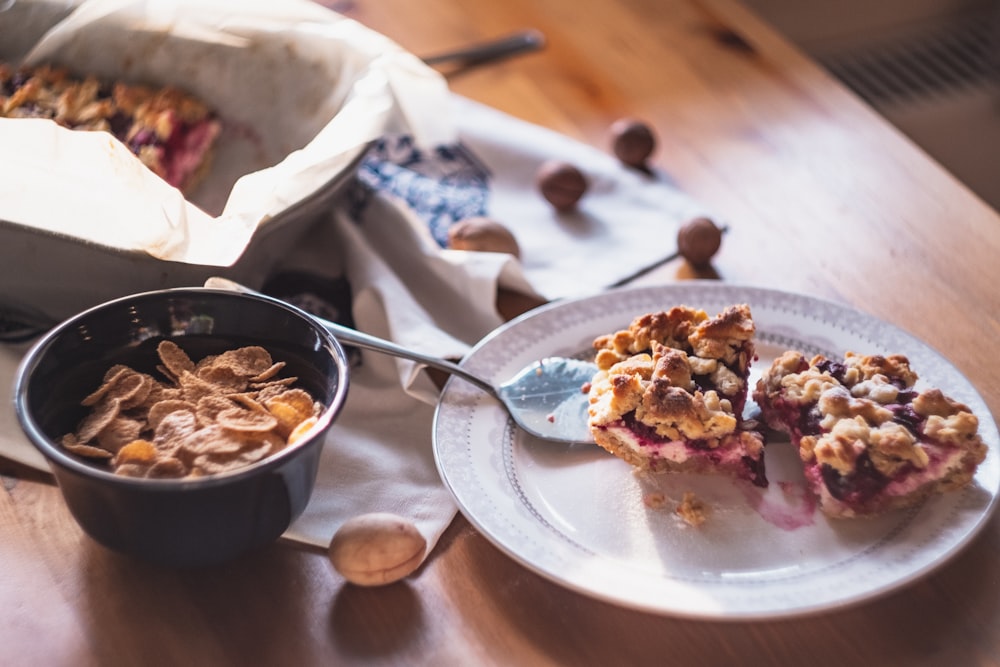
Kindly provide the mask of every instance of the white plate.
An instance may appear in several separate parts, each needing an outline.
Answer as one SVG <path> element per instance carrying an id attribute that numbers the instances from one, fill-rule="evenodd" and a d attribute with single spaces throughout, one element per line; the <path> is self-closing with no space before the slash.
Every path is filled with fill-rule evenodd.
<path id="1" fill-rule="evenodd" d="M 658 287 L 621 290 L 579 300 L 552 304 L 498 329 L 471 351 L 462 365 L 498 383 L 531 362 L 549 355 L 578 356 L 587 353 L 594 337 L 626 327 L 634 316 L 683 304 L 699 307 L 713 315 L 732 303 L 749 303 L 756 324 L 759 359 L 750 385 L 776 355 L 787 348 L 836 356 L 846 351 L 906 354 L 921 378 L 919 386 L 932 383 L 972 408 L 990 451 L 971 485 L 963 490 L 935 497 L 913 510 L 895 512 L 872 519 L 833 521 L 820 514 L 806 492 L 795 452 L 786 439 L 768 445 L 766 464 L 770 485 L 766 490 L 722 476 L 644 475 L 594 445 L 559 446 L 531 438 L 515 429 L 499 405 L 461 380 L 450 380 L 443 392 L 434 424 L 434 445 L 439 471 L 464 515 L 498 547 L 526 567 L 555 582 L 592 597 L 651 612 L 710 619 L 751 619 L 793 616 L 841 607 L 886 593 L 929 573 L 968 544 L 983 526 L 994 508 L 1000 482 L 998 430 L 984 401 L 966 379 L 938 353 L 898 328 L 850 308 L 795 294 L 714 282 L 692 282 Z M 710 506 L 707 522 L 696 528 L 686 525 L 672 511 L 686 490 L 694 492 Z M 655 493 L 667 498 L 666 506 L 656 507 Z"/>

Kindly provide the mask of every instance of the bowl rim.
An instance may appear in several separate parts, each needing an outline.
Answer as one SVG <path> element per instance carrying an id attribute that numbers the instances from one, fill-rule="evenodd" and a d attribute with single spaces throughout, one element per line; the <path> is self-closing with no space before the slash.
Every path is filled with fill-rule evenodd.
<path id="1" fill-rule="evenodd" d="M 14 392 L 14 407 L 22 431 L 52 466 L 56 465 L 76 473 L 112 484 L 158 491 L 170 491 L 180 489 L 204 489 L 235 482 L 246 477 L 252 477 L 280 466 L 322 434 L 326 433 L 346 402 L 350 381 L 350 364 L 345 351 L 339 340 L 314 317 L 305 311 L 284 301 L 262 294 L 252 294 L 217 288 L 199 287 L 174 287 L 136 293 L 116 298 L 88 308 L 65 320 L 42 335 L 29 349 L 20 362 L 15 375 Z M 308 435 L 297 442 L 261 460 L 237 469 L 196 478 L 144 478 L 123 476 L 82 461 L 66 452 L 54 441 L 44 433 L 28 406 L 29 378 L 45 353 L 60 335 L 94 313 L 136 299 L 167 298 L 186 294 L 195 295 L 211 294 L 239 300 L 258 301 L 291 314 L 316 331 L 332 352 L 337 368 L 337 386 L 336 391 Z"/>

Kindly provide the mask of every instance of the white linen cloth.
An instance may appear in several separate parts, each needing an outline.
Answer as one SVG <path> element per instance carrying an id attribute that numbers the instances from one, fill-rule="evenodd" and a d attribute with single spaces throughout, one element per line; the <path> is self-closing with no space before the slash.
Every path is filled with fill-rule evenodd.
<path id="1" fill-rule="evenodd" d="M 457 358 L 503 321 L 494 308 L 499 284 L 555 300 L 599 291 L 675 253 L 678 224 L 707 212 L 661 177 L 626 168 L 604 149 L 589 146 L 457 96 L 451 96 L 463 150 L 445 146 L 439 153 L 401 163 L 385 160 L 363 165 L 361 177 L 375 193 L 360 204 L 347 197 L 316 225 L 283 267 L 329 277 L 345 275 L 351 287 L 353 320 L 359 329 L 426 353 Z M 326 443 L 314 494 L 303 515 L 288 529 L 287 539 L 325 547 L 338 527 L 351 516 L 376 511 L 390 511 L 413 520 L 429 542 L 428 553 L 456 513 L 456 506 L 438 476 L 433 453 L 432 422 L 438 390 L 415 364 L 365 351 L 360 365 L 354 368 L 347 402 Z M 444 250 L 439 242 L 452 219 L 483 212 L 507 225 L 521 242 L 522 260 L 503 254 Z M 16 366 L 27 346 L 0 346 L 0 455 L 43 469 L 47 464 L 23 436 L 14 417 L 10 395 Z M 591 186 L 575 212 L 559 214 L 548 205 L 533 184 L 535 170 L 547 159 L 561 159 L 580 166 Z"/>

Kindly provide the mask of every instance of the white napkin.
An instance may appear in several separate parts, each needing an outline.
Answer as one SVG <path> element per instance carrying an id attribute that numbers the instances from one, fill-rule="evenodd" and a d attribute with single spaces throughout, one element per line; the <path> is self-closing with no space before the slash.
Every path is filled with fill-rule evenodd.
<path id="1" fill-rule="evenodd" d="M 453 96 L 461 139 L 493 174 L 488 214 L 512 228 L 521 245 L 523 270 L 530 283 L 547 299 L 582 296 L 621 282 L 675 254 L 677 228 L 687 220 L 710 212 L 672 185 L 662 172 L 649 174 L 625 166 L 609 152 L 514 118 L 495 109 Z M 533 179 L 540 163 L 555 158 L 578 166 L 589 182 L 589 188 L 573 213 L 557 213 L 539 194 Z"/>
<path id="2" fill-rule="evenodd" d="M 404 140 L 388 138 L 382 151 L 363 165 L 358 179 L 369 186 L 350 191 L 332 212 L 316 222 L 305 241 L 281 268 L 329 277 L 346 276 L 353 295 L 352 315 L 357 328 L 429 354 L 457 358 L 503 321 L 495 309 L 496 287 L 502 285 L 554 299 L 596 292 L 674 253 L 677 225 L 705 211 L 660 176 L 643 174 L 622 166 L 608 153 L 453 95 L 462 146 L 444 146 L 435 151 L 416 151 Z M 315 490 L 304 514 L 286 533 L 288 539 L 325 547 L 338 527 L 352 515 L 388 510 L 414 520 L 432 548 L 455 514 L 456 506 L 438 476 L 433 456 L 432 421 L 438 390 L 413 363 L 366 352 L 353 374 L 347 403 L 326 442 Z M 487 214 L 509 225 L 521 243 L 523 262 L 506 255 L 446 250 L 440 244 L 448 224 L 461 216 Z M 575 213 L 556 214 L 533 186 L 534 169 L 550 157 L 574 162 L 589 176 L 592 186 Z M 21 434 L 9 407 L 0 413 L 0 454 L 42 469 L 46 464 Z M 10 407 L 8 391 L 23 347 L 0 347 L 0 398 Z"/>
<path id="3" fill-rule="evenodd" d="M 288 262 L 288 268 L 334 278 L 342 269 L 352 285 L 353 319 L 359 329 L 424 352 L 447 357 L 461 357 L 473 341 L 502 323 L 490 305 L 495 297 L 497 276 L 510 258 L 491 254 L 476 262 L 456 263 L 448 260 L 420 222 L 405 208 L 379 195 L 370 202 L 357 222 L 340 208 L 315 227 L 308 248 Z M 411 362 L 363 351 L 361 364 L 353 369 L 348 400 L 328 439 L 315 492 L 304 514 L 286 533 L 286 538 L 325 547 L 338 527 L 351 516 L 376 511 L 392 512 L 412 519 L 432 547 L 453 516 L 456 509 L 436 470 L 431 439 L 433 414 L 438 394 L 437 387 Z"/>
<path id="4" fill-rule="evenodd" d="M 628 169 L 606 152 L 454 95 L 461 144 L 432 151 L 417 150 L 405 138 L 388 140 L 362 168 L 360 179 L 380 193 L 357 206 L 346 200 L 311 236 L 308 253 L 292 258 L 290 267 L 332 276 L 344 271 L 354 291 L 354 318 L 358 328 L 428 354 L 457 358 L 503 321 L 494 309 L 498 285 L 557 299 L 598 292 L 675 253 L 677 227 L 691 217 L 708 213 L 662 177 Z M 348 403 L 332 431 L 321 465 L 320 482 L 304 514 L 286 536 L 312 544 L 326 544 L 340 523 L 359 513 L 391 510 L 414 520 L 432 547 L 451 519 L 456 508 L 436 473 L 431 427 L 438 390 L 409 363 L 365 351 L 361 368 L 354 371 Z M 487 214 L 510 226 L 522 246 L 522 262 L 507 255 L 446 250 L 441 247 L 448 225 L 459 218 Z M 592 184 L 575 213 L 557 214 L 533 186 L 534 171 L 552 157 L 578 164 Z"/>

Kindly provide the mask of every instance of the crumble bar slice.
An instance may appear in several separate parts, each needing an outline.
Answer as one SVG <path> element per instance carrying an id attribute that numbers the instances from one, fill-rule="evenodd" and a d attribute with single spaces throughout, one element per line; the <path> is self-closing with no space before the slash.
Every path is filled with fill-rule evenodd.
<path id="1" fill-rule="evenodd" d="M 123 143 L 151 170 L 170 184 L 185 192 L 191 191 L 208 171 L 215 142 L 221 130 L 221 124 L 212 110 L 190 94 L 173 87 L 154 87 L 117 82 L 105 84 L 91 76 L 79 78 L 73 76 L 64 68 L 45 65 L 15 68 L 0 63 L 0 118 L 45 118 L 72 130 L 107 131 Z"/>
<path id="2" fill-rule="evenodd" d="M 842 362 L 818 355 L 808 360 L 801 352 L 789 351 L 777 358 L 758 382 L 753 395 L 768 426 L 789 433 L 803 463 L 807 481 L 818 498 L 821 510 L 830 517 L 864 516 L 915 505 L 930 494 L 962 488 L 970 482 L 988 450 L 978 433 L 978 420 L 966 406 L 944 395 L 939 389 L 914 390 L 917 377 L 905 356 L 860 355 L 848 352 Z"/>
<path id="3" fill-rule="evenodd" d="M 627 329 L 595 339 L 597 372 L 589 388 L 589 428 L 597 444 L 637 468 L 650 471 L 721 473 L 748 480 L 759 486 L 767 486 L 763 460 L 764 444 L 762 435 L 744 422 L 742 414 L 748 391 L 747 379 L 754 354 L 754 325 L 748 305 L 733 305 L 711 319 L 704 310 L 683 306 L 635 318 Z"/>

